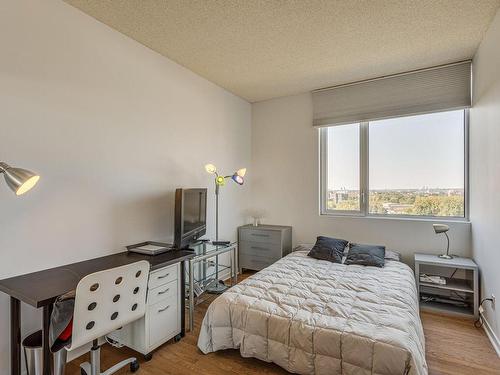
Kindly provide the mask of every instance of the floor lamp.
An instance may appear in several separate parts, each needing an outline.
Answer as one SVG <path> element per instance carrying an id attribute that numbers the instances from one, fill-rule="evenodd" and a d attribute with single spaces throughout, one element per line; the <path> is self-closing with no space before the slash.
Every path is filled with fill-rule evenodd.
<path id="1" fill-rule="evenodd" d="M 22 195 L 32 189 L 37 183 L 40 178 L 40 176 L 28 170 L 12 167 L 4 162 L 0 162 L 0 174 L 3 174 L 6 182 L 10 189 L 18 196 Z"/>
<path id="2" fill-rule="evenodd" d="M 215 242 L 219 242 L 219 200 L 220 188 L 225 185 L 226 179 L 230 179 L 239 185 L 243 185 L 244 181 L 244 177 L 246 173 L 246 168 L 242 168 L 235 172 L 234 174 L 225 176 L 218 174 L 217 169 L 214 164 L 209 164 L 205 165 L 205 171 L 216 176 L 214 180 L 215 184 L 216 210 L 216 237 Z M 227 288 L 223 281 L 219 282 L 219 258 L 216 254 L 216 271 L 215 278 L 217 281 L 216 285 L 207 289 L 208 292 L 219 294 L 224 292 Z"/>

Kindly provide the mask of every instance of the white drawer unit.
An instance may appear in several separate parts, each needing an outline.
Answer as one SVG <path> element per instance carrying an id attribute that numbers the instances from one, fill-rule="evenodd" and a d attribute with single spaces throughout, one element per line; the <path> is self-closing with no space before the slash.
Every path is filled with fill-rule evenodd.
<path id="1" fill-rule="evenodd" d="M 165 267 L 165 268 L 151 272 L 148 285 L 148 289 L 152 289 L 165 284 L 171 281 L 179 279 L 178 275 L 179 273 L 178 266 L 174 265 L 174 266 Z"/>
<path id="2" fill-rule="evenodd" d="M 180 330 L 180 323 L 178 307 L 178 299 L 176 295 L 170 297 L 148 307 L 147 319 L 149 319 L 148 325 L 149 327 L 149 347 L 155 348 L 160 345 L 170 338 L 174 337 Z"/>
<path id="3" fill-rule="evenodd" d="M 244 269 L 260 270 L 270 265 L 291 252 L 292 248 L 292 227 L 288 226 L 268 225 L 261 225 L 257 226 L 249 225 L 238 227 L 239 268 Z"/>
<path id="4" fill-rule="evenodd" d="M 180 339 L 182 325 L 181 286 L 182 278 L 180 277 L 181 271 L 180 262 L 176 264 L 153 271 L 150 274 L 147 298 L 147 307 L 145 316 L 141 319 L 121 328 L 108 336 L 112 339 L 145 355 L 145 359 L 151 359 L 152 351 L 172 338 Z"/>
<path id="5" fill-rule="evenodd" d="M 178 284 L 177 280 L 173 280 L 163 285 L 161 285 L 153 289 L 148 289 L 147 302 L 148 306 L 154 305 L 159 302 L 172 296 L 178 296 L 177 290 Z"/>

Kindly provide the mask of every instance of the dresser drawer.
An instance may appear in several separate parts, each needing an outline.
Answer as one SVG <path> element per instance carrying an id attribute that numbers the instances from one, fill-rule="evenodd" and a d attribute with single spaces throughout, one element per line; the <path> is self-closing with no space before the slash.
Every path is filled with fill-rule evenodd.
<path id="1" fill-rule="evenodd" d="M 242 241 L 239 246 L 239 250 L 240 254 L 242 253 L 250 255 L 257 255 L 266 257 L 277 258 L 281 258 L 282 254 L 281 244 L 266 243 L 262 242 L 250 242 Z"/>
<path id="2" fill-rule="evenodd" d="M 178 300 L 177 296 L 173 296 L 148 307 L 149 331 L 149 346 L 151 347 L 164 342 L 172 337 L 180 331 L 180 327 L 178 305 Z"/>
<path id="3" fill-rule="evenodd" d="M 249 228 L 245 228 L 240 230 L 240 242 L 256 242 L 281 245 L 281 232 L 277 231 Z"/>
<path id="4" fill-rule="evenodd" d="M 178 279 L 178 268 L 177 264 L 172 266 L 166 267 L 156 271 L 150 273 L 148 288 L 153 289 L 157 287 Z"/>
<path id="5" fill-rule="evenodd" d="M 239 258 L 241 268 L 245 268 L 253 270 L 260 270 L 267 267 L 275 262 L 280 259 L 280 257 L 262 256 L 257 255 L 253 254 L 240 253 Z"/>
<path id="6" fill-rule="evenodd" d="M 174 280 L 166 284 L 161 285 L 153 289 L 148 289 L 148 305 L 153 305 L 162 300 L 177 295 L 178 284 L 178 280 Z"/>

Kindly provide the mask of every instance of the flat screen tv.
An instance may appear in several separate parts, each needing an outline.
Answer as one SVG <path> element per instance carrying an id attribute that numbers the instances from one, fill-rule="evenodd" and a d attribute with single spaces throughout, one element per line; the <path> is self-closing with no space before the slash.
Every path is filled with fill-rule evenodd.
<path id="1" fill-rule="evenodd" d="M 187 248 L 190 243 L 202 236 L 206 233 L 206 218 L 207 192 L 207 188 L 191 188 L 187 189 L 177 188 L 175 195 L 175 230 L 174 243 L 175 247 L 180 249 Z"/>

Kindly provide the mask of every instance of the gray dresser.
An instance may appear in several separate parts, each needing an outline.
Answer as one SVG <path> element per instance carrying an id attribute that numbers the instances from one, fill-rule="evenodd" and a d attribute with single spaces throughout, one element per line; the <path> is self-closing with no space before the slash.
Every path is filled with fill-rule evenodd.
<path id="1" fill-rule="evenodd" d="M 268 225 L 261 225 L 257 226 L 249 225 L 238 227 L 239 261 L 239 268 L 243 269 L 260 270 L 270 265 L 278 260 L 292 251 L 292 227 L 288 226 Z"/>

